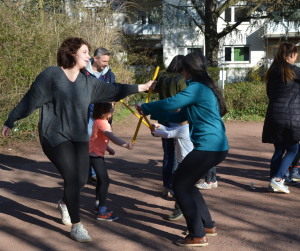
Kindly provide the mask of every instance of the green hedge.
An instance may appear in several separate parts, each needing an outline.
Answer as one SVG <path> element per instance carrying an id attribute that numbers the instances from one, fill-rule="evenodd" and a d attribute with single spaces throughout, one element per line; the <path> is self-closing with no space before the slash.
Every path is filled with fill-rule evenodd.
<path id="1" fill-rule="evenodd" d="M 225 115 L 225 120 L 231 119 L 248 120 L 254 119 L 255 120 L 262 120 L 265 116 L 266 111 L 268 104 L 268 98 L 266 92 L 266 86 L 264 83 L 243 82 L 239 83 L 231 84 L 225 86 L 225 98 L 228 111 L 228 114 Z"/>

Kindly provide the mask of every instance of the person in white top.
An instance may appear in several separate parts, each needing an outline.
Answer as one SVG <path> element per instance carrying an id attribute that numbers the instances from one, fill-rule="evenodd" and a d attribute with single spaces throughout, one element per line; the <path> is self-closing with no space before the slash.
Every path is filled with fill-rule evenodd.
<path id="1" fill-rule="evenodd" d="M 188 153 L 192 151 L 194 147 L 193 144 L 190 139 L 189 132 L 189 125 L 187 121 L 184 122 L 180 124 L 176 124 L 170 123 L 172 127 L 167 127 L 157 123 L 152 124 L 153 128 L 156 128 L 153 132 L 155 135 L 164 138 L 174 138 L 175 140 L 175 148 L 177 160 L 178 163 L 181 163 L 182 161 Z"/>
<path id="2" fill-rule="evenodd" d="M 194 147 L 189 135 L 189 125 L 187 121 L 184 122 L 179 124 L 168 123 L 173 127 L 167 127 L 157 123 L 152 124 L 152 129 L 153 127 L 152 133 L 157 136 L 164 138 L 174 138 L 175 140 L 174 142 L 175 146 L 176 156 L 178 164 L 179 165 L 183 160 L 186 156 L 186 155 L 192 151 Z M 176 197 L 175 200 L 175 209 L 173 213 L 174 214 L 169 215 L 169 220 L 175 220 L 180 219 L 183 215 L 181 211 L 181 210 L 176 202 Z M 172 189 L 170 189 L 172 185 L 172 181 L 174 176 L 174 172 L 173 175 L 169 182 L 168 187 L 168 188 L 172 195 L 174 195 Z"/>

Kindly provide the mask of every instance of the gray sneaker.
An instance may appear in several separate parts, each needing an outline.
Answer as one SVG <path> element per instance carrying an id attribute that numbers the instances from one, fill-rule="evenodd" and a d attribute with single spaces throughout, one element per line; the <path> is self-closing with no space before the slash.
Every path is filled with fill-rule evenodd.
<path id="1" fill-rule="evenodd" d="M 282 178 L 280 181 L 276 181 L 275 178 L 272 178 L 270 181 L 270 186 L 282 192 L 286 193 L 290 193 L 290 192 L 286 186 L 284 186 L 284 181 Z"/>
<path id="2" fill-rule="evenodd" d="M 70 217 L 68 211 L 68 209 L 63 207 L 61 201 L 62 203 L 62 199 L 60 200 L 59 200 L 56 206 L 60 212 L 62 217 L 62 223 L 65 225 L 72 225 Z"/>
<path id="3" fill-rule="evenodd" d="M 70 237 L 74 240 L 80 242 L 88 242 L 92 241 L 91 237 L 88 235 L 88 231 L 84 228 L 82 224 L 78 224 L 77 226 L 71 228 L 71 230 Z"/>

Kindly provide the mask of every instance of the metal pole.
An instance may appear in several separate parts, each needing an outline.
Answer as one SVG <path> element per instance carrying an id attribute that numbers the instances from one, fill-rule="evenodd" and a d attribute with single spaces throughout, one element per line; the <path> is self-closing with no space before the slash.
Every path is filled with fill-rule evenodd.
<path id="1" fill-rule="evenodd" d="M 223 94 L 224 96 L 224 90 L 225 92 L 224 87 L 224 72 L 225 68 L 223 64 L 222 75 L 222 84 Z"/>

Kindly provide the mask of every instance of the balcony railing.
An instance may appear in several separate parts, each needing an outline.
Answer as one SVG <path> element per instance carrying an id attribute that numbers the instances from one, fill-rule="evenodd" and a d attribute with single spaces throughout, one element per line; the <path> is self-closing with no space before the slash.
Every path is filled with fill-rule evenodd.
<path id="1" fill-rule="evenodd" d="M 265 36 L 266 35 L 267 35 L 271 37 L 274 36 L 281 36 L 286 34 L 290 36 L 291 34 L 292 36 L 297 34 L 300 32 L 300 28 L 296 26 L 295 26 L 294 22 L 292 22 L 282 21 L 284 22 L 276 23 L 273 22 L 269 24 L 268 25 Z"/>
<path id="2" fill-rule="evenodd" d="M 141 35 L 150 36 L 161 35 L 161 29 L 160 25 L 156 24 L 125 24 L 124 23 L 123 28 L 125 34 L 134 35 Z"/>

